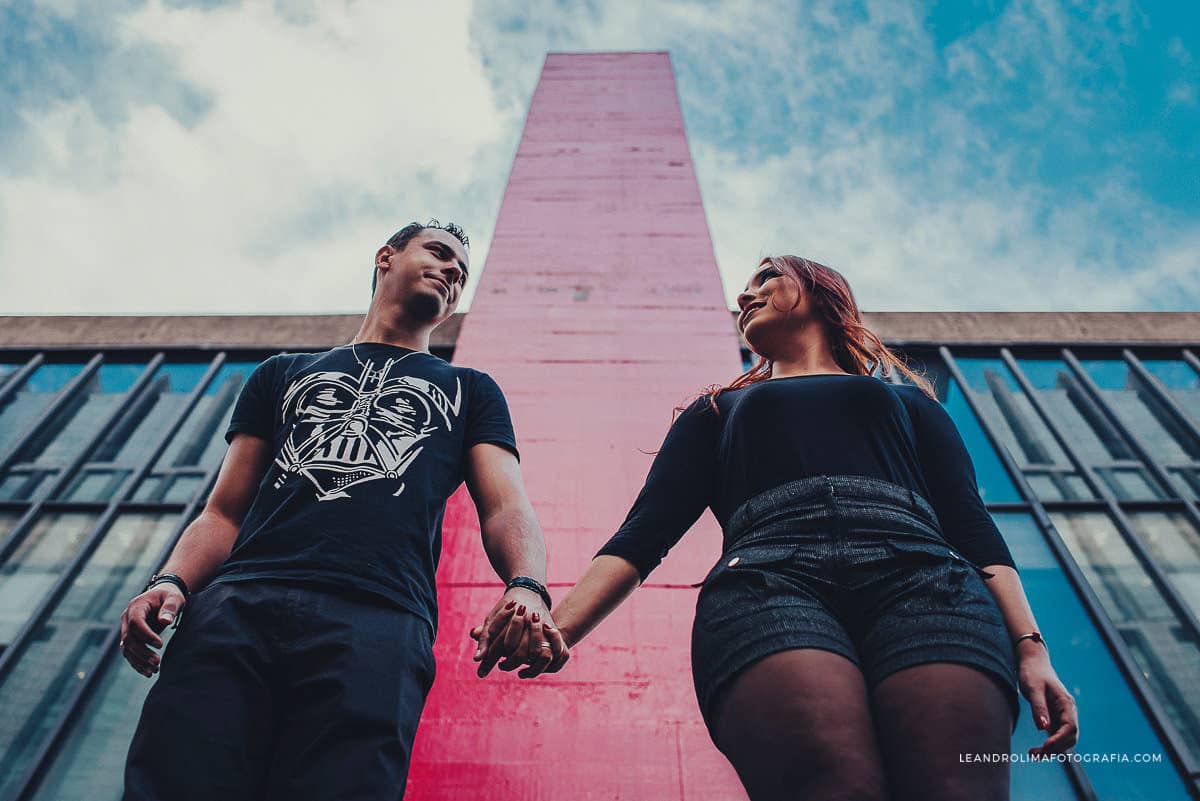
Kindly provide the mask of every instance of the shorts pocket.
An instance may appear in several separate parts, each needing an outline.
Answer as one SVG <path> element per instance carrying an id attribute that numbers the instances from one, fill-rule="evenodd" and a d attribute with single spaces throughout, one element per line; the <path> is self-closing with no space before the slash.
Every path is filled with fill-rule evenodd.
<path id="1" fill-rule="evenodd" d="M 993 578 L 995 574 L 989 572 L 977 564 L 963 556 L 955 549 L 947 543 L 939 541 L 895 537 L 886 539 L 887 547 L 899 557 L 925 559 L 932 561 L 945 561 L 947 557 L 971 568 L 985 580 Z"/>
<path id="2" fill-rule="evenodd" d="M 888 538 L 886 542 L 888 550 L 896 557 L 898 569 L 892 576 L 889 608 L 896 614 L 907 616 L 946 615 L 971 618 L 989 624 L 1002 622 L 994 600 L 982 580 L 994 576 L 964 557 L 945 542 L 906 538 Z M 972 570 L 979 575 L 978 579 L 972 577 Z"/>
<path id="3" fill-rule="evenodd" d="M 793 543 L 755 545 L 736 547 L 722 554 L 721 558 L 710 570 L 704 579 L 691 585 L 693 587 L 705 587 L 729 577 L 744 577 L 749 573 L 765 568 L 789 563 L 803 546 Z"/>
<path id="4" fill-rule="evenodd" d="M 797 584 L 789 575 L 795 556 L 802 546 L 793 542 L 775 545 L 745 546 L 726 552 L 703 580 L 696 585 L 702 587 L 697 597 L 696 623 L 720 630 L 736 621 L 740 624 L 748 618 L 771 609 L 805 602 L 799 592 Z"/>

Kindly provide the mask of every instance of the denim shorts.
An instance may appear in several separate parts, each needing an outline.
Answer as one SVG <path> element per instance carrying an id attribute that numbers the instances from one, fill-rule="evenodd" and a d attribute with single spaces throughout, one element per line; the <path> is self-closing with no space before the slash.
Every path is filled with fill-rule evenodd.
<path id="1" fill-rule="evenodd" d="M 817 648 L 841 654 L 860 667 L 869 689 L 895 671 L 923 663 L 944 662 L 970 665 L 984 672 L 1000 686 L 1010 703 L 1014 731 L 1020 710 L 1014 649 L 1000 610 L 983 580 L 993 575 L 968 560 L 945 541 L 931 505 L 916 492 L 877 478 L 848 475 L 818 475 L 777 486 L 746 501 L 728 520 L 724 554 L 701 583 L 692 635 L 693 678 L 702 716 L 712 732 L 711 706 L 717 692 L 740 671 L 770 654 L 792 649 Z"/>

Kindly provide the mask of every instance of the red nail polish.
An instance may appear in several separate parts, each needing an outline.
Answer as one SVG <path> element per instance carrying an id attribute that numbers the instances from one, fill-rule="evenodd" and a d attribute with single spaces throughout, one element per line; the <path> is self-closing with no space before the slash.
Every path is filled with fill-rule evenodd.
<path id="1" fill-rule="evenodd" d="M 506 609 L 510 609 L 516 604 L 516 600 L 511 600 L 509 601 L 508 601 L 504 608 Z"/>
<path id="2" fill-rule="evenodd" d="M 536 623 L 541 621 L 540 620 L 540 614 L 536 612 L 534 612 L 531 616 L 531 620 Z"/>
<path id="3" fill-rule="evenodd" d="M 516 614 L 520 616 L 524 615 L 526 611 L 526 605 L 522 605 L 518 607 Z"/>

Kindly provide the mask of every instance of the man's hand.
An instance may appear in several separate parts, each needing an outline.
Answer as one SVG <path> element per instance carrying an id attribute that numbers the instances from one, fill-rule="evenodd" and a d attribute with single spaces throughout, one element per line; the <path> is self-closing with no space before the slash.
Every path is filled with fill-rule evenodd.
<path id="1" fill-rule="evenodd" d="M 521 678 L 531 678 L 543 672 L 557 672 L 570 657 L 563 637 L 538 594 L 523 588 L 513 588 L 505 593 L 482 624 L 471 631 L 471 637 L 479 642 L 473 659 L 480 663 L 477 674 L 481 678 L 487 676 L 498 663 L 501 670 L 512 671 L 523 665 L 529 665 L 517 675 Z"/>
<path id="2" fill-rule="evenodd" d="M 166 563 L 161 566 L 161 572 L 182 575 L 193 590 L 199 590 L 229 556 L 241 523 L 254 499 L 259 485 L 273 457 L 273 444 L 264 439 L 244 433 L 237 433 L 223 460 L 212 492 L 201 514 L 185 528 Z M 133 668 L 148 677 L 158 670 L 159 656 L 151 650 L 161 648 L 164 643 L 158 634 L 177 618 L 186 601 L 182 591 L 172 583 L 160 583 L 130 600 L 120 618 L 120 648 L 123 655 Z"/>
<path id="3" fill-rule="evenodd" d="M 172 583 L 164 582 L 149 589 L 131 600 L 122 615 L 121 620 L 120 648 L 123 656 L 135 670 L 147 677 L 153 676 L 158 670 L 160 657 L 153 649 L 162 648 L 163 642 L 159 634 L 177 618 L 186 601 L 182 591 Z"/>

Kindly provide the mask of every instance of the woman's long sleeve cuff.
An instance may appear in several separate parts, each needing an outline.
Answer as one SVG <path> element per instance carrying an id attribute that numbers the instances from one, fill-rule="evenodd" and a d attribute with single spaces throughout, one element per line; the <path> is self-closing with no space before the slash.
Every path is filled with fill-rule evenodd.
<path id="1" fill-rule="evenodd" d="M 973 540 L 965 544 L 950 541 L 951 545 L 957 548 L 965 557 L 981 567 L 993 565 L 1001 565 L 1010 567 L 1017 571 L 1016 563 L 1006 542 L 1000 537 L 996 536 L 983 539 Z"/>
<path id="2" fill-rule="evenodd" d="M 633 565 L 639 574 L 640 583 L 644 583 L 651 571 L 661 563 L 661 559 L 649 559 L 644 555 L 633 553 L 617 544 L 610 542 L 598 551 L 594 558 L 604 555 L 615 556 L 623 559 Z"/>

